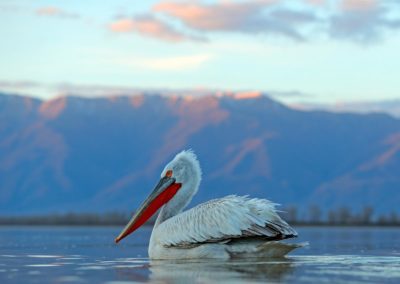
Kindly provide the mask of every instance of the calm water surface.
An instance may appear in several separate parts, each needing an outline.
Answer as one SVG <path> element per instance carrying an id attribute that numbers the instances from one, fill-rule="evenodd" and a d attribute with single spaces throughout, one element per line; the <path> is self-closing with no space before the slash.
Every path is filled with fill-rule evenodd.
<path id="1" fill-rule="evenodd" d="M 377 228 L 303 227 L 297 228 L 300 236 L 295 242 L 309 241 L 309 247 L 292 252 L 288 258 L 276 260 L 246 260 L 222 262 L 218 261 L 151 262 L 147 257 L 147 247 L 151 228 L 143 228 L 117 245 L 113 244 L 114 237 L 120 232 L 121 227 L 0 227 L 0 283 L 96 283 L 119 284 L 140 282 L 161 283 L 291 283 L 400 283 L 400 228 Z"/>

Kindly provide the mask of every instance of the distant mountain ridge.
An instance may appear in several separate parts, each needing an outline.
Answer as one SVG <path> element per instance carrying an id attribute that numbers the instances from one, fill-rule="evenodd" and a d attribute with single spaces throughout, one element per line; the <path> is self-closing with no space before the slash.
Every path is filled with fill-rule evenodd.
<path id="1" fill-rule="evenodd" d="M 175 154 L 183 149 L 192 148 L 198 156 L 204 172 L 203 183 L 193 203 L 230 194 L 248 194 L 252 196 L 268 198 L 283 205 L 296 205 L 302 209 L 314 203 L 325 209 L 347 206 L 358 209 L 366 205 L 372 205 L 378 213 L 397 210 L 400 200 L 400 120 L 384 114 L 344 114 L 319 111 L 300 111 L 289 108 L 260 93 L 234 93 L 227 95 L 212 94 L 200 97 L 162 96 L 155 94 L 93 98 L 66 96 L 47 101 L 0 93 L 0 214 L 18 214 L 60 212 L 98 212 L 114 210 L 126 211 L 135 209 L 155 184 L 163 167 Z"/>

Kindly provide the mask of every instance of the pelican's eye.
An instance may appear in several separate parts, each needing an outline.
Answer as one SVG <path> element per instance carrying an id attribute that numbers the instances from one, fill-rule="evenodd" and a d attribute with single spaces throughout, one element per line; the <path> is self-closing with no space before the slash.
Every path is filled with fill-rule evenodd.
<path id="1" fill-rule="evenodd" d="M 166 174 L 164 175 L 167 177 L 171 178 L 173 174 L 173 171 L 171 170 L 167 170 Z"/>

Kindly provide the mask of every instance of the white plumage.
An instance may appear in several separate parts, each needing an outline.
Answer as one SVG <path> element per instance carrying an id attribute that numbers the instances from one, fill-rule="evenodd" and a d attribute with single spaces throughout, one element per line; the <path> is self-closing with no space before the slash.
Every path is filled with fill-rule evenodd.
<path id="1" fill-rule="evenodd" d="M 186 211 L 182 212 L 197 191 L 201 180 L 201 169 L 196 157 L 192 151 L 182 151 L 165 168 L 161 175 L 161 181 L 176 184 L 181 185 L 175 195 L 162 206 L 151 236 L 149 247 L 149 256 L 153 259 L 212 258 L 253 257 L 281 257 L 295 248 L 303 246 L 302 244 L 286 244 L 277 241 L 289 238 L 296 237 L 297 233 L 278 215 L 275 209 L 275 204 L 265 199 L 250 198 L 246 196 L 239 196 L 231 195 L 223 198 L 211 200 Z M 132 227 L 142 215 L 139 214 L 148 209 L 149 204 L 155 199 L 151 198 L 143 204 L 141 208 L 117 239 L 118 241 L 133 231 Z M 151 196 L 159 194 L 160 182 Z M 162 190 L 167 191 L 168 187 Z"/>
<path id="2" fill-rule="evenodd" d="M 157 226 L 154 232 L 157 236 L 158 241 L 165 246 L 182 246 L 206 242 L 215 242 L 240 238 L 246 236 L 263 236 L 267 238 L 275 238 L 279 235 L 296 235 L 295 231 L 277 215 L 274 209 L 274 204 L 264 199 L 251 199 L 244 197 L 231 195 L 220 199 L 215 199 L 199 205 L 189 210 L 168 219 Z"/>

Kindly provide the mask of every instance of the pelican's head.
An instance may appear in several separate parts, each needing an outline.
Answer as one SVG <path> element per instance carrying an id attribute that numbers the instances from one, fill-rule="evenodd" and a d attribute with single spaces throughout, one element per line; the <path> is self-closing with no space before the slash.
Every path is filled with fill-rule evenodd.
<path id="1" fill-rule="evenodd" d="M 126 226 L 120 234 L 115 240 L 117 243 L 124 238 L 133 232 L 147 221 L 150 217 L 156 213 L 158 209 L 164 205 L 171 214 L 176 214 L 188 204 L 197 190 L 201 180 L 201 169 L 198 161 L 193 151 L 189 150 L 178 153 L 172 161 L 167 164 L 161 174 L 161 179 L 147 198 L 139 208 Z"/>
<path id="2" fill-rule="evenodd" d="M 185 187 L 185 189 L 191 188 L 193 194 L 197 191 L 198 187 L 194 187 L 200 183 L 202 172 L 198 161 L 196 156 L 192 150 L 186 150 L 177 154 L 172 161 L 167 164 L 161 174 L 161 178 L 168 176 L 175 179 L 175 183 L 181 183 L 184 188 L 178 192 L 181 193 Z"/>

